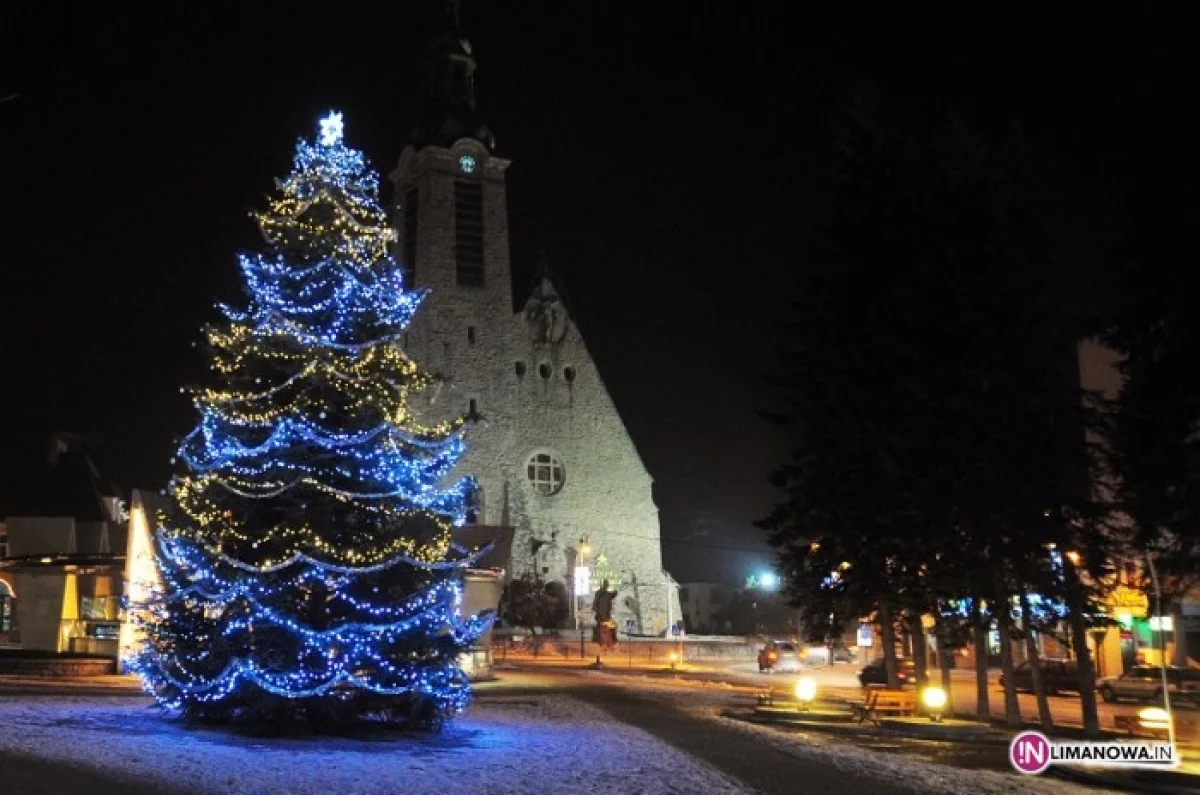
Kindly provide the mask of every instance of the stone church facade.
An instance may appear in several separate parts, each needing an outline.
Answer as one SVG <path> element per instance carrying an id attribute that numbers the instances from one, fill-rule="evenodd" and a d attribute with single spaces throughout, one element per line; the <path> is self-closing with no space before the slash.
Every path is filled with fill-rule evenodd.
<path id="1" fill-rule="evenodd" d="M 612 610 L 620 631 L 661 636 L 681 617 L 677 584 L 662 567 L 658 513 L 652 497 L 652 482 L 552 278 L 544 269 L 535 286 L 515 304 L 510 263 L 505 173 L 511 162 L 495 154 L 492 134 L 475 113 L 474 85 L 475 58 L 454 22 L 445 33 L 431 41 L 425 54 L 425 96 L 420 118 L 392 174 L 398 258 L 409 271 L 410 283 L 430 291 L 409 332 L 405 350 L 427 370 L 440 374 L 444 381 L 413 402 L 424 420 L 438 420 L 469 413 L 478 419 L 467 436 L 468 450 L 456 471 L 476 476 L 480 487 L 474 522 L 514 528 L 509 577 L 531 576 L 568 598 L 572 609 L 566 626 L 590 626 L 592 596 L 605 578 L 618 592 Z M 590 575 L 576 592 L 577 569 L 582 564 Z"/>

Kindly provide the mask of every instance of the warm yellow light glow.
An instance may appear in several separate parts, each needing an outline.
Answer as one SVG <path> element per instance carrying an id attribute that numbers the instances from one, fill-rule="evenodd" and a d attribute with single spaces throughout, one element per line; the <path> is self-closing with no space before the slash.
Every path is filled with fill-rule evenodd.
<path id="1" fill-rule="evenodd" d="M 1170 717 L 1168 713 L 1165 709 L 1158 707 L 1148 707 L 1139 711 L 1138 716 L 1141 726 L 1146 729 L 1166 731 L 1170 729 Z"/>
<path id="2" fill-rule="evenodd" d="M 48 564 L 53 562 L 53 558 L 51 557 L 43 557 L 39 560 L 43 564 Z"/>
<path id="3" fill-rule="evenodd" d="M 931 686 L 924 689 L 921 695 L 922 701 L 928 709 L 935 711 L 940 711 L 945 707 L 947 700 L 947 694 L 941 687 Z"/>
<path id="4" fill-rule="evenodd" d="M 815 698 L 817 690 L 817 683 L 815 679 L 809 676 L 799 677 L 794 692 L 798 701 L 805 703 L 812 702 Z"/>
<path id="5" fill-rule="evenodd" d="M 1076 551 L 1072 550 L 1066 553 L 1066 557 L 1070 560 L 1073 565 L 1079 565 L 1081 558 L 1080 554 Z"/>

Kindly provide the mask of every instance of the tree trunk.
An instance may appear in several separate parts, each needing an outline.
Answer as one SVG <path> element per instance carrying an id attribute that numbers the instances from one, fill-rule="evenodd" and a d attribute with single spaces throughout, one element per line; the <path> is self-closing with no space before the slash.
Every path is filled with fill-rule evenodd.
<path id="1" fill-rule="evenodd" d="M 1014 681 L 1014 668 L 1012 654 L 1009 611 L 1007 607 L 1008 603 L 1006 599 L 1001 602 L 999 610 L 996 615 L 1000 644 L 1002 673 L 1005 681 L 1005 721 L 1007 726 L 1011 728 L 1019 728 L 1022 724 L 1020 709 Z"/>
<path id="2" fill-rule="evenodd" d="M 1047 734 L 1053 730 L 1053 719 L 1047 696 L 1045 676 L 1040 664 L 1039 655 L 1033 628 L 1032 614 L 1027 595 L 1023 589 L 1019 597 L 1022 617 L 1022 627 L 1024 631 L 1026 654 L 1030 667 L 1038 709 L 1040 729 Z"/>
<path id="3" fill-rule="evenodd" d="M 991 718 L 988 674 L 989 664 L 988 632 L 989 628 L 985 613 L 980 609 L 980 601 L 979 597 L 973 597 L 971 613 L 972 631 L 974 643 L 977 698 L 976 714 L 980 720 L 990 723 Z"/>
<path id="4" fill-rule="evenodd" d="M 1064 570 L 1068 616 L 1072 642 L 1075 649 L 1080 691 L 1081 710 L 1085 736 L 1095 738 L 1100 737 L 1100 727 L 1095 687 L 1095 669 L 1088 644 L 1088 634 L 1084 616 L 1084 602 L 1078 578 L 1078 572 L 1068 556 L 1064 556 Z"/>
<path id="5" fill-rule="evenodd" d="M 917 689 L 918 693 L 928 685 L 927 664 L 927 648 L 922 620 L 922 616 L 918 613 L 908 615 L 907 620 L 912 647 L 912 657 L 914 664 Z"/>
<path id="6" fill-rule="evenodd" d="M 953 649 L 949 641 L 950 630 L 947 626 L 945 619 L 941 616 L 939 611 L 938 621 L 935 625 L 935 635 L 937 639 L 941 686 L 947 697 L 947 714 L 954 716 L 953 705 L 952 681 L 951 670 L 953 663 Z"/>
<path id="7" fill-rule="evenodd" d="M 895 650 L 895 634 L 890 602 L 886 599 L 881 599 L 878 611 L 881 635 L 881 641 L 883 645 L 884 661 L 887 677 L 888 689 L 898 689 L 897 664 Z"/>

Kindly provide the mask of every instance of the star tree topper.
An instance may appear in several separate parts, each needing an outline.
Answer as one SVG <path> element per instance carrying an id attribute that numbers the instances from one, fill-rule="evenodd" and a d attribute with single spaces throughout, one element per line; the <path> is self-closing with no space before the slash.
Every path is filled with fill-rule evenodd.
<path id="1" fill-rule="evenodd" d="M 341 142 L 343 135 L 343 116 L 341 112 L 335 112 L 331 111 L 326 117 L 320 120 L 320 143 L 324 146 L 334 146 Z"/>

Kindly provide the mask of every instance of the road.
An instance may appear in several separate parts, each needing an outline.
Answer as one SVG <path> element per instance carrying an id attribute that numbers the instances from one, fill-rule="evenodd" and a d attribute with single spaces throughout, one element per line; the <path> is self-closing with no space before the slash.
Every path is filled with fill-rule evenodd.
<path id="1" fill-rule="evenodd" d="M 503 671 L 499 682 L 478 687 L 475 697 L 481 702 L 500 693 L 534 695 L 551 690 L 570 694 L 712 766 L 762 795 L 793 795 L 797 793 L 869 793 L 879 795 L 957 792 L 996 793 L 1081 793 L 1088 790 L 1049 779 L 1027 780 L 1013 773 L 1003 747 L 963 747 L 957 744 L 870 736 L 837 736 L 788 728 L 758 727 L 725 715 L 728 711 L 747 712 L 754 703 L 754 688 L 719 688 L 665 678 L 628 677 L 612 671 L 565 670 L 565 666 L 538 665 Z"/>
<path id="2" fill-rule="evenodd" d="M 768 674 L 759 673 L 756 663 L 725 660 L 705 660 L 689 663 L 676 674 L 679 678 L 722 682 L 759 688 L 769 688 L 778 693 L 790 691 L 801 674 L 814 677 L 818 684 L 818 697 L 857 701 L 862 698 L 862 689 L 857 679 L 858 664 L 807 667 L 803 671 Z M 963 718 L 976 715 L 976 694 L 974 670 L 952 670 L 951 702 L 955 713 Z M 1082 724 L 1080 698 L 1076 695 L 1048 696 L 1055 725 L 1079 728 Z M 1178 724 L 1182 729 L 1180 740 L 1194 743 L 1200 740 L 1200 711 L 1194 705 L 1174 705 Z M 1148 705 L 1132 702 L 1106 704 L 1099 700 L 1098 712 L 1102 729 L 1113 730 L 1116 715 L 1134 715 Z M 533 657 L 512 655 L 506 662 L 523 666 L 552 667 L 579 667 L 589 662 L 578 658 Z M 1004 719 L 1004 692 L 999 683 L 999 670 L 989 671 L 990 708 L 993 718 Z M 605 662 L 608 670 L 615 671 L 664 673 L 663 663 L 653 664 L 635 661 L 629 668 L 617 654 Z M 1037 721 L 1036 697 L 1031 693 L 1018 693 L 1018 699 L 1022 716 L 1026 721 Z M 934 684 L 940 684 L 940 672 L 931 671 Z"/>

